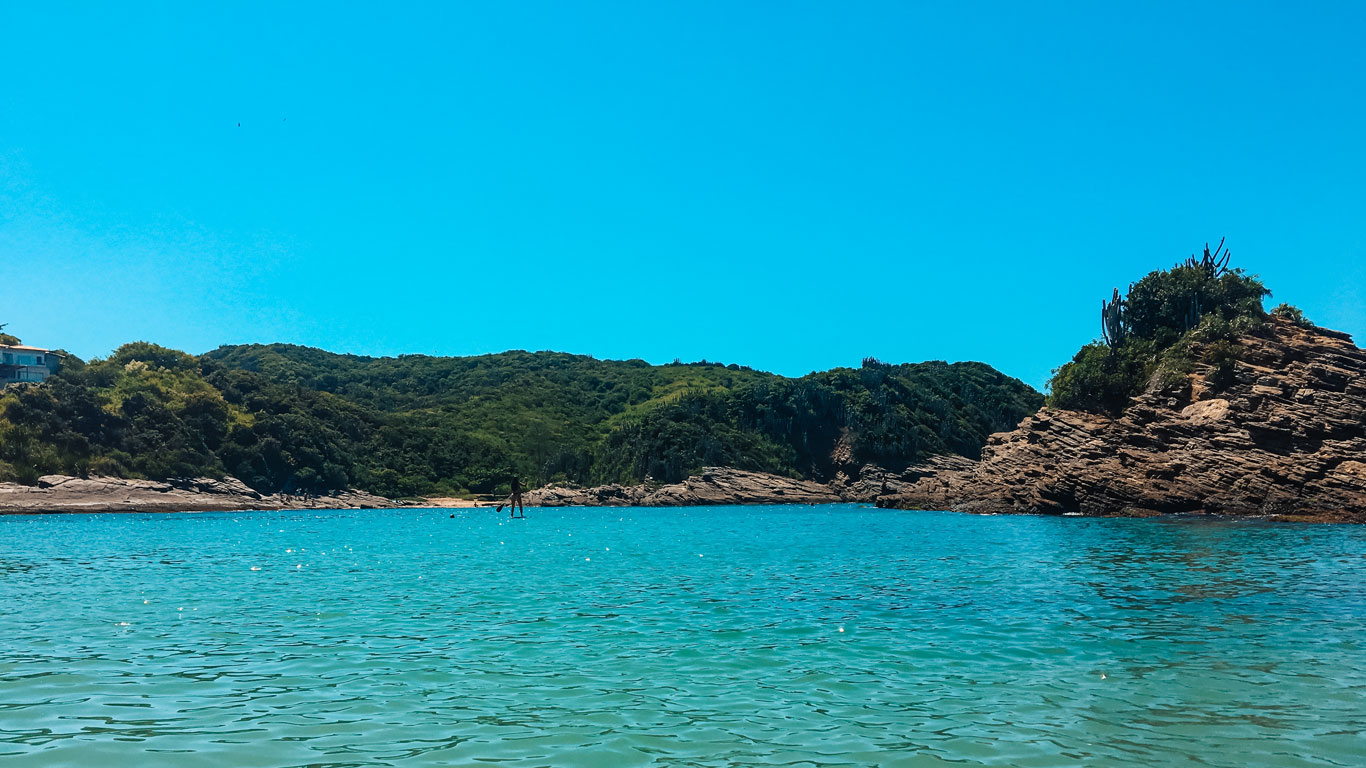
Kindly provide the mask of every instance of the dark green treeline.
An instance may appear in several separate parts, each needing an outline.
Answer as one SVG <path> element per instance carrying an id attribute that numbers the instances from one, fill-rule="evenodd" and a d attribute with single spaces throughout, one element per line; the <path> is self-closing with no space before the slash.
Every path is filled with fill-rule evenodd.
<path id="1" fill-rule="evenodd" d="M 261 491 L 322 492 L 353 486 L 390 496 L 498 492 L 513 471 L 535 484 L 556 480 L 592 483 L 643 480 L 676 481 L 703 466 L 723 465 L 825 480 L 833 471 L 831 455 L 842 435 L 852 460 L 899 468 L 937 453 L 977 456 L 988 434 L 1010 428 L 1041 404 L 1042 396 L 1021 382 L 980 363 L 888 365 L 869 359 L 858 369 L 837 369 L 792 379 L 749 369 L 703 362 L 654 366 L 639 360 L 607 361 L 567 354 L 514 352 L 463 358 L 413 356 L 370 358 L 286 345 L 224 347 L 199 357 L 140 342 L 126 345 L 107 359 L 85 363 L 70 357 L 60 373 L 43 385 L 11 387 L 0 398 L 0 479 L 33 482 L 44 473 L 94 474 L 155 478 L 234 475 Z"/>

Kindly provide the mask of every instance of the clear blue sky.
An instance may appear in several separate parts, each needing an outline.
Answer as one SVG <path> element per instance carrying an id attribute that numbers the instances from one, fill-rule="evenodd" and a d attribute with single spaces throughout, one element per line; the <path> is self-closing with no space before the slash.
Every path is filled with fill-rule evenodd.
<path id="1" fill-rule="evenodd" d="M 874 356 L 889 361 L 980 359 L 1036 385 L 1098 331 L 1098 303 L 1111 290 L 1228 234 L 1235 260 L 1320 324 L 1366 334 L 1366 3 L 751 3 L 713 2 L 340 4 L 76 4 L 29 2 L 0 7 L 0 270 L 5 288 L 0 320 L 28 342 L 97 357 L 138 338 L 198 353 L 226 343 L 282 341 L 373 355 L 551 349 L 656 362 L 708 358 L 797 375 Z"/>

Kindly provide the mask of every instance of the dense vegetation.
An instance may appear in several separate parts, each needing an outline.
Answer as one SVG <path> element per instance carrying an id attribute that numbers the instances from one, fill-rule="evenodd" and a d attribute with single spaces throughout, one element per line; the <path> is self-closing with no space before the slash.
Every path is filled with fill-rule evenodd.
<path id="1" fill-rule="evenodd" d="M 1213 363 L 1220 371 L 1229 371 L 1233 354 L 1232 337 L 1259 327 L 1266 316 L 1261 301 L 1271 293 L 1256 277 L 1228 267 L 1228 253 L 1221 254 L 1222 241 L 1212 254 L 1207 245 L 1202 258 L 1193 257 L 1167 270 L 1153 271 L 1132 285 L 1122 298 L 1117 288 L 1111 300 L 1102 304 L 1102 341 L 1094 341 L 1082 347 L 1071 361 L 1057 369 L 1049 383 L 1049 406 L 1116 415 L 1132 397 L 1152 384 L 1184 377 L 1199 362 Z M 1283 305 L 1274 312 L 1295 314 L 1304 323 L 1298 309 Z"/>
<path id="2" fill-rule="evenodd" d="M 227 347 L 196 357 L 139 341 L 89 364 L 72 358 L 44 385 L 11 386 L 0 397 L 0 478 L 30 482 L 47 473 L 101 474 L 155 478 L 233 475 L 262 491 L 323 492 L 351 486 L 391 496 L 501 492 L 512 472 L 532 482 L 676 481 L 705 465 L 725 465 L 824 479 L 836 469 L 830 455 L 838 442 L 852 459 L 899 467 L 940 452 L 976 456 L 989 433 L 1012 427 L 1043 400 L 1033 389 L 980 363 L 891 365 L 868 359 L 860 369 L 841 369 L 790 379 L 733 365 L 702 363 L 653 366 L 641 361 L 604 361 L 569 354 L 515 352 L 464 358 L 427 357 L 369 358 L 285 345 Z"/>
<path id="3" fill-rule="evenodd" d="M 88 365 L 72 357 L 46 384 L 10 386 L 0 396 L 0 480 L 31 482 L 47 472 L 157 478 L 233 475 L 262 491 L 323 492 L 354 486 L 390 496 L 502 492 L 513 473 L 531 482 L 674 482 L 709 464 L 826 480 L 846 462 L 900 468 L 940 452 L 977 457 L 989 433 L 1009 429 L 1043 402 L 1039 393 L 981 363 L 890 365 L 868 358 L 859 369 L 842 368 L 791 379 L 734 365 L 700 363 L 654 366 L 640 360 L 606 361 L 568 354 L 515 352 L 464 358 L 413 356 L 369 358 L 288 345 L 228 346 L 198 357 L 138 341 Z M 1236 335 L 1257 329 L 1267 315 L 1261 304 L 1270 293 L 1256 277 L 1230 267 L 1221 243 L 1214 251 L 1147 275 L 1102 304 L 1102 339 L 1086 345 L 1051 377 L 1048 402 L 1054 406 L 1115 415 L 1145 387 L 1183 380 L 1200 362 L 1212 366 L 1215 387 L 1232 374 Z M 1283 303 L 1269 314 L 1309 326 L 1301 311 Z"/>
<path id="4" fill-rule="evenodd" d="M 853 464 L 872 463 L 898 468 L 931 455 L 951 452 L 977 459 L 989 433 L 1010 429 L 1040 406 L 1043 398 L 1020 383 L 980 363 L 888 365 L 868 358 L 860 369 L 837 369 L 794 379 L 775 379 L 746 386 L 736 391 L 691 394 L 624 420 L 607 435 L 599 455 L 599 470 L 606 479 L 620 479 L 647 476 L 670 481 L 685 473 L 692 463 L 727 465 L 825 479 L 836 469 L 831 460 L 832 447 L 844 434 Z"/>

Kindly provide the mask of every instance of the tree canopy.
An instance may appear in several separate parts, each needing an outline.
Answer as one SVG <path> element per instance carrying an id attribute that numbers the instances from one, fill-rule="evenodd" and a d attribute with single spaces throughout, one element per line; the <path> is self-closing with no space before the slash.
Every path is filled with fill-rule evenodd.
<path id="1" fill-rule="evenodd" d="M 831 452 L 841 439 L 856 458 L 898 468 L 939 452 L 977 456 L 988 433 L 1009 428 L 1040 405 L 1043 397 L 1024 384 L 978 363 L 888 365 L 869 360 L 860 369 L 838 369 L 791 379 L 738 366 L 707 363 L 652 365 L 640 360 L 610 361 L 560 353 L 516 351 L 484 356 L 370 358 L 286 345 L 228 346 L 198 357 L 144 342 L 121 346 L 110 358 L 84 363 L 71 357 L 46 384 L 9 387 L 0 397 L 0 478 L 32 482 L 47 473 L 100 474 L 155 478 L 234 475 L 260 491 L 323 492 L 354 486 L 392 497 L 499 492 L 514 472 L 530 482 L 673 481 L 708 465 L 726 465 L 822 479 L 833 471 Z"/>

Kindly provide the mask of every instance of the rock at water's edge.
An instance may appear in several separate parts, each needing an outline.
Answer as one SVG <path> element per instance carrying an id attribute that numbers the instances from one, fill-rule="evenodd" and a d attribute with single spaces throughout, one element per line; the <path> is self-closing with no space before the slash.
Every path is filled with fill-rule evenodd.
<path id="1" fill-rule="evenodd" d="M 1241 337 L 1233 384 L 1219 390 L 1210 380 L 1208 367 L 1197 370 L 1183 386 L 1152 390 L 1135 398 L 1118 418 L 1047 408 L 1024 420 L 1016 430 L 991 436 L 980 463 L 962 471 L 940 473 L 878 500 L 879 506 L 969 511 L 1141 516 L 1178 513 L 1219 514 L 1320 521 L 1366 522 L 1366 354 L 1343 333 L 1304 327 L 1273 317 L 1260 332 Z"/>
<path id="2" fill-rule="evenodd" d="M 200 478 L 159 481 L 98 477 L 86 478 L 50 475 L 39 478 L 37 487 L 0 482 L 0 514 L 231 511 L 293 509 L 378 508 L 402 506 L 397 502 L 360 491 L 348 491 L 328 496 L 262 495 L 231 476 L 221 479 Z"/>
<path id="3" fill-rule="evenodd" d="M 754 472 L 718 467 L 710 467 L 680 483 L 656 486 L 647 484 L 633 486 L 611 485 L 582 489 L 554 485 L 528 492 L 524 499 L 528 506 L 677 506 L 792 503 L 799 504 L 839 502 L 841 497 L 828 486 L 819 483 Z"/>
<path id="4" fill-rule="evenodd" d="M 871 464 L 842 471 L 828 484 L 724 467 L 709 467 L 679 483 L 663 485 L 647 484 L 625 486 L 617 484 L 586 488 L 551 485 L 527 493 L 524 498 L 527 506 L 686 506 L 752 504 L 818 504 L 844 502 L 872 502 L 880 496 L 901 491 L 915 481 L 947 471 L 960 471 L 974 465 L 971 460 L 956 456 L 938 456 L 900 472 L 892 472 Z"/>

